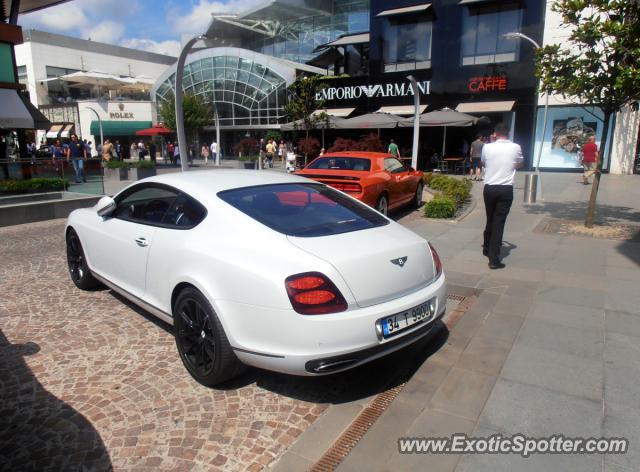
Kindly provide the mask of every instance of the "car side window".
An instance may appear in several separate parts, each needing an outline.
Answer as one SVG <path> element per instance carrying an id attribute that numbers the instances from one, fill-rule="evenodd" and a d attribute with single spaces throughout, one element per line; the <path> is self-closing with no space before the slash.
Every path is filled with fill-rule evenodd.
<path id="1" fill-rule="evenodd" d="M 150 186 L 146 186 L 139 189 L 134 190 L 126 195 L 118 201 L 113 217 L 145 224 L 158 224 L 162 221 L 165 214 L 172 205 L 178 194 L 178 192 L 162 187 Z"/>
<path id="2" fill-rule="evenodd" d="M 386 170 L 391 173 L 398 173 L 406 171 L 404 166 L 400 161 L 395 158 L 385 158 L 384 162 L 385 170 Z"/>
<path id="3" fill-rule="evenodd" d="M 199 224 L 205 217 L 207 213 L 205 207 L 193 198 L 184 194 L 180 194 L 174 201 L 164 216 L 161 224 L 164 226 L 174 227 L 178 229 L 186 229 L 191 228 Z"/>

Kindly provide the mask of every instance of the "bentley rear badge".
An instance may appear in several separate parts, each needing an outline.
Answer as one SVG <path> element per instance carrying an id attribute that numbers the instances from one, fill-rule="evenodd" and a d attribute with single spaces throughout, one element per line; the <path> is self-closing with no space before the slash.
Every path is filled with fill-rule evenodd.
<path id="1" fill-rule="evenodd" d="M 391 260 L 390 262 L 401 267 L 403 267 L 409 257 L 406 256 Z"/>

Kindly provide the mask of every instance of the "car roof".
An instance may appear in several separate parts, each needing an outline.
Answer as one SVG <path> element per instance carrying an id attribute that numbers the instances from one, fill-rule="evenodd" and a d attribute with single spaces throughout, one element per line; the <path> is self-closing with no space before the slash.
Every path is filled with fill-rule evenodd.
<path id="1" fill-rule="evenodd" d="M 165 184 L 176 188 L 202 201 L 211 199 L 219 192 L 230 189 L 273 184 L 300 183 L 313 183 L 309 179 L 289 174 L 270 171 L 262 171 L 231 169 L 213 169 L 205 170 L 169 173 L 148 178 L 141 182 Z"/>

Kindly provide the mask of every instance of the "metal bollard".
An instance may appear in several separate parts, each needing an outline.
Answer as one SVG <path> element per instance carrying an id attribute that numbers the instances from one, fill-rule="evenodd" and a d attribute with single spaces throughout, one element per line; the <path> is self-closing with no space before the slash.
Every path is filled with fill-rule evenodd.
<path id="1" fill-rule="evenodd" d="M 524 203 L 535 203 L 536 199 L 538 179 L 538 174 L 525 174 L 524 199 Z"/>

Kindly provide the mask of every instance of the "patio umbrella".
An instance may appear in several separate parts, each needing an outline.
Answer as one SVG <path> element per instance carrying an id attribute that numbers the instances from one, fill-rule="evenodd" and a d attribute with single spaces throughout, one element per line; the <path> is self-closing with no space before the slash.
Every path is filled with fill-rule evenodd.
<path id="1" fill-rule="evenodd" d="M 338 128 L 338 124 L 344 121 L 346 119 L 331 115 L 327 115 L 327 119 L 318 120 L 315 124 L 315 129 L 322 129 L 322 145 L 324 148 L 325 136 L 324 129 L 333 129 Z M 293 122 L 287 123 L 280 126 L 281 131 L 287 131 L 300 130 L 304 129 L 304 120 L 300 119 Z"/>
<path id="2" fill-rule="evenodd" d="M 446 135 L 447 126 L 460 127 L 465 127 L 477 124 L 478 118 L 470 115 L 447 108 L 430 112 L 420 115 L 419 122 L 421 127 L 444 127 L 443 137 L 442 156 L 444 157 L 445 153 Z M 413 118 L 403 120 L 400 124 L 401 127 L 408 127 L 413 126 Z"/>
<path id="3" fill-rule="evenodd" d="M 71 73 L 59 77 L 60 80 L 77 84 L 89 85 L 103 87 L 120 87 L 127 84 L 127 80 L 114 75 L 96 71 L 90 71 L 86 72 L 82 71 Z"/>
<path id="4" fill-rule="evenodd" d="M 314 129 L 331 129 L 338 128 L 338 124 L 346 120 L 337 116 L 328 115 L 327 120 L 318 120 L 315 125 Z M 304 120 L 300 119 L 293 122 L 287 123 L 280 126 L 281 131 L 304 130 Z"/>
<path id="5" fill-rule="evenodd" d="M 136 131 L 135 135 L 142 136 L 156 136 L 166 134 L 170 134 L 174 132 L 174 131 L 170 129 L 160 125 L 155 125 L 153 127 Z"/>
<path id="6" fill-rule="evenodd" d="M 351 118 L 346 119 L 338 123 L 336 127 L 338 129 L 370 129 L 391 128 L 397 127 L 399 123 L 404 121 L 406 119 L 392 114 L 379 112 L 375 112 Z"/>

